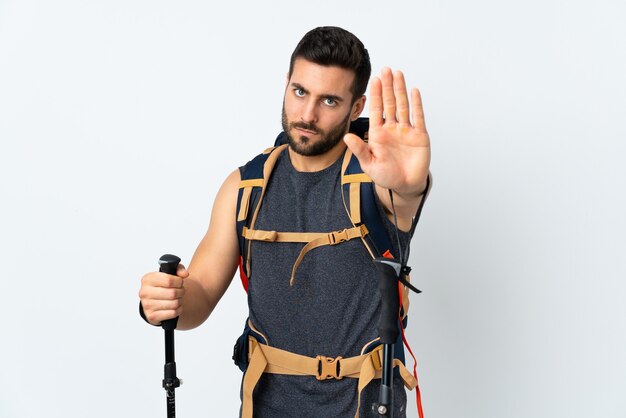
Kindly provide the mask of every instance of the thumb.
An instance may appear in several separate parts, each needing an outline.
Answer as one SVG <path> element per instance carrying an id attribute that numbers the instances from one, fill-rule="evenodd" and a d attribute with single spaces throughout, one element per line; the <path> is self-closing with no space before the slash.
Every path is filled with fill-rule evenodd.
<path id="1" fill-rule="evenodd" d="M 179 264 L 177 268 L 177 270 L 176 275 L 179 277 L 183 278 L 183 279 L 188 277 L 189 275 L 189 273 L 183 264 Z"/>
<path id="2" fill-rule="evenodd" d="M 354 134 L 348 133 L 343 138 L 345 143 L 352 153 L 356 156 L 360 163 L 362 168 L 365 169 L 365 166 L 369 164 L 372 158 L 372 156 L 368 145 L 361 138 Z"/>

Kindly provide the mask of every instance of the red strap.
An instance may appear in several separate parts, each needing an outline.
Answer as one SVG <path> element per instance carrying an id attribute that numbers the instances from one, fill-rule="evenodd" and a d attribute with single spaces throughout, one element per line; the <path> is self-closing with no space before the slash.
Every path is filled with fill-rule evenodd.
<path id="1" fill-rule="evenodd" d="M 402 334 L 403 343 L 407 348 L 414 362 L 413 370 L 413 374 L 417 382 L 418 381 L 417 370 L 417 363 L 416 358 L 409 345 L 404 332 L 404 327 L 400 326 Z M 423 410 L 422 406 L 420 388 L 418 383 L 415 388 L 416 392 L 416 400 L 419 418 L 424 418 Z M 402 284 L 398 281 L 399 305 L 401 308 L 403 305 L 403 297 Z M 383 257 L 388 258 L 393 258 L 393 256 L 389 249 L 383 253 Z M 398 316 L 399 321 L 402 322 L 399 314 Z"/>
<path id="2" fill-rule="evenodd" d="M 248 292 L 248 288 L 249 284 L 248 279 L 244 271 L 243 262 L 243 257 L 240 257 L 239 264 L 239 268 L 240 278 L 243 286 L 246 292 Z"/>
<path id="3" fill-rule="evenodd" d="M 420 418 L 424 418 L 423 410 L 422 405 L 418 379 L 416 367 L 417 367 L 417 363 L 416 358 L 405 336 L 404 327 L 400 327 L 404 344 L 408 350 L 414 362 L 413 370 L 413 374 L 417 382 L 415 390 L 416 390 L 416 401 L 419 417 Z M 400 306 L 402 306 L 402 284 L 398 282 L 398 286 L 399 298 Z M 401 321 L 400 317 L 397 318 Z"/>

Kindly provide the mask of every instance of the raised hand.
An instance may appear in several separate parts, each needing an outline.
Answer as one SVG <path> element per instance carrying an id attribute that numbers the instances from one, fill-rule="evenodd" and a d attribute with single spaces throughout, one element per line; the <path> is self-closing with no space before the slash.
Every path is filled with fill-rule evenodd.
<path id="1" fill-rule="evenodd" d="M 401 71 L 393 71 L 389 68 L 383 68 L 380 78 L 373 77 L 370 87 L 370 115 L 369 142 L 365 143 L 355 135 L 349 134 L 344 137 L 344 141 L 358 159 L 364 172 L 370 176 L 377 187 L 393 190 L 397 194 L 405 198 L 417 197 L 425 188 L 430 162 L 430 140 L 425 125 L 423 109 L 419 90 L 414 87 L 411 91 L 411 98 L 409 102 L 404 76 Z"/>

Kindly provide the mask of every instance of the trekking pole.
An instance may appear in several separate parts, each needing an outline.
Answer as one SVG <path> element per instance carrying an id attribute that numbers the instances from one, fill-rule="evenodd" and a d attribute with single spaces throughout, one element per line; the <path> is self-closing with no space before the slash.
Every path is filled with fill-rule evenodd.
<path id="1" fill-rule="evenodd" d="M 378 403 L 374 403 L 373 408 L 373 412 L 379 416 L 393 418 L 393 372 L 394 344 L 397 340 L 399 332 L 398 327 L 399 304 L 398 283 L 402 267 L 401 263 L 394 259 L 382 257 L 379 257 L 373 260 L 376 267 L 379 273 L 379 289 L 381 296 L 381 312 L 379 322 L 379 332 L 380 340 L 383 346 L 383 356 L 381 385 Z"/>
<path id="2" fill-rule="evenodd" d="M 174 331 L 177 325 L 178 317 L 161 322 L 161 325 L 164 330 L 165 336 L 165 354 L 164 377 L 162 385 L 166 392 L 166 396 L 167 418 L 175 418 L 175 389 L 181 385 L 182 381 L 176 375 L 176 368 L 174 348 Z M 172 275 L 176 275 L 177 269 L 181 259 L 175 255 L 165 254 L 159 259 L 160 271 Z"/>

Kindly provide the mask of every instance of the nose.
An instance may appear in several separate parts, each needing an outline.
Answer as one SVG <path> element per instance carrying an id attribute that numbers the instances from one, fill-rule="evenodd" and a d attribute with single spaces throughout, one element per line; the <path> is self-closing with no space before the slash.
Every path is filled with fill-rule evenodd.
<path id="1" fill-rule="evenodd" d="M 304 122 L 309 123 L 313 123 L 317 122 L 317 104 L 315 100 L 308 100 L 304 105 L 302 110 L 301 119 Z"/>

